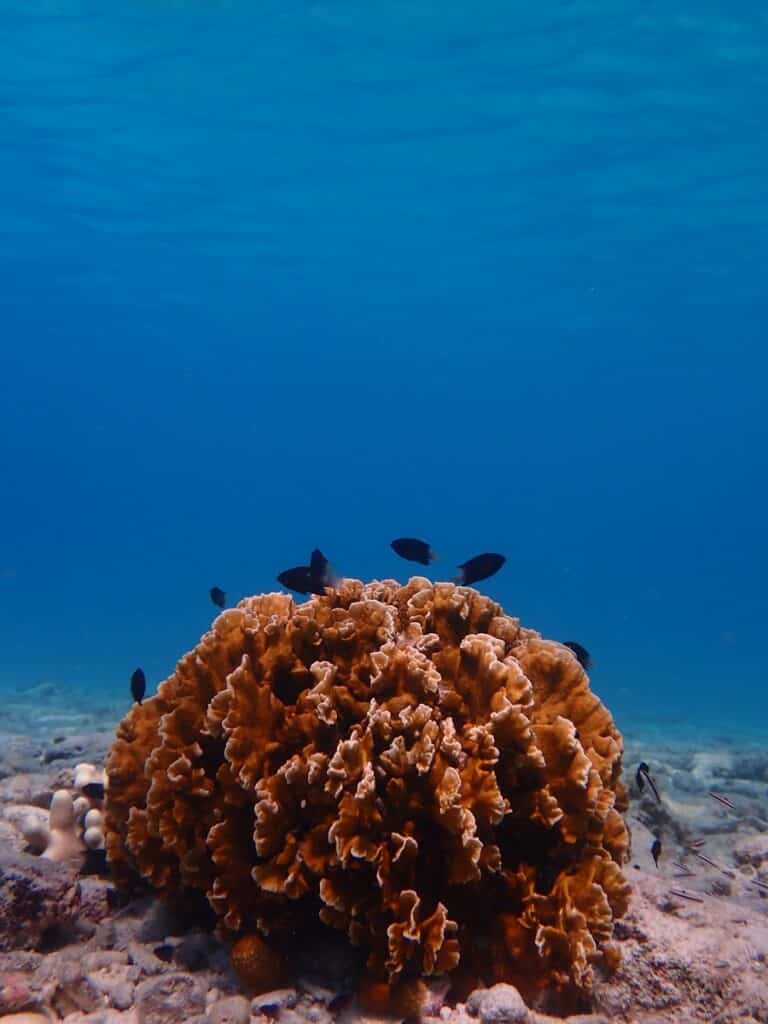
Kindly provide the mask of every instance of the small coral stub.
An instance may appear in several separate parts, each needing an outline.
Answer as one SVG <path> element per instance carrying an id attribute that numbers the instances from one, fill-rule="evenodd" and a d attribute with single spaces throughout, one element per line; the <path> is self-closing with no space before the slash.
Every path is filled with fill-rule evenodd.
<path id="1" fill-rule="evenodd" d="M 416 577 L 407 583 L 343 581 L 336 589 L 298 605 L 284 593 L 252 597 L 220 615 L 195 650 L 183 658 L 155 696 L 129 710 L 108 757 L 105 814 L 108 856 L 120 878 L 137 871 L 162 893 L 201 889 L 233 938 L 256 932 L 276 941 L 318 918 L 367 950 L 370 976 L 400 987 L 410 979 L 455 971 L 484 983 L 511 981 L 528 993 L 549 985 L 561 990 L 589 989 L 594 963 L 615 963 L 612 922 L 627 911 L 629 888 L 620 870 L 628 851 L 620 735 L 572 651 L 529 630 L 476 590 Z"/>
<path id="2" fill-rule="evenodd" d="M 105 840 L 103 816 L 101 810 L 105 779 L 105 773 L 93 765 L 84 763 L 76 766 L 73 783 L 76 796 L 68 789 L 60 789 L 53 794 L 47 820 L 39 809 L 31 807 L 21 822 L 21 831 L 29 851 L 58 862 L 81 861 L 88 850 L 92 855 L 101 852 L 101 861 L 103 866 Z"/>

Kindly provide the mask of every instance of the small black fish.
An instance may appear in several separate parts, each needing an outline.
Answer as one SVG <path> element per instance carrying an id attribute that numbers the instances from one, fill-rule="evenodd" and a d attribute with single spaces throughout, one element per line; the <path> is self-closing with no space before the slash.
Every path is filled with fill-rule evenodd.
<path id="1" fill-rule="evenodd" d="M 650 774 L 649 766 L 645 762 L 641 762 L 637 769 L 635 780 L 640 792 L 643 792 L 645 782 L 647 782 L 651 789 L 657 802 L 661 803 L 660 797 L 656 786 L 653 779 Z"/>
<path id="2" fill-rule="evenodd" d="M 310 569 L 308 566 L 297 566 L 284 571 L 277 576 L 277 581 L 290 590 L 303 594 L 307 594 L 312 592 L 312 583 Z"/>
<path id="3" fill-rule="evenodd" d="M 714 799 L 724 806 L 730 809 L 735 810 L 735 806 L 732 801 L 728 798 L 722 795 L 712 791 L 709 791 L 709 795 Z"/>
<path id="4" fill-rule="evenodd" d="M 460 574 L 453 578 L 453 582 L 462 585 L 468 586 L 492 576 L 503 566 L 506 560 L 505 556 L 495 553 L 482 553 L 457 566 L 462 570 Z"/>
<path id="5" fill-rule="evenodd" d="M 561 643 L 573 652 L 582 668 L 586 671 L 590 671 L 592 667 L 591 657 L 586 648 L 579 643 L 574 641 L 565 641 Z"/>
<path id="6" fill-rule="evenodd" d="M 651 847 L 651 853 L 653 857 L 656 867 L 658 868 L 659 858 L 661 854 L 662 850 L 662 845 L 660 840 L 657 835 Z"/>
<path id="7" fill-rule="evenodd" d="M 427 542 L 412 538 L 399 538 L 392 541 L 390 545 L 397 555 L 406 560 L 412 561 L 424 565 L 429 565 L 437 557 Z"/>
<path id="8" fill-rule="evenodd" d="M 309 566 L 299 566 L 286 570 L 278 575 L 277 580 L 288 589 L 304 594 L 314 594 L 323 595 L 326 589 L 334 584 L 335 580 L 328 561 L 319 549 L 313 549 Z"/>
<path id="9" fill-rule="evenodd" d="M 220 608 L 224 608 L 226 603 L 226 593 L 221 588 L 214 586 L 209 590 L 209 595 L 213 603 Z"/>
<path id="10" fill-rule="evenodd" d="M 146 691 L 146 679 L 142 668 L 138 668 L 132 673 L 130 686 L 133 699 L 140 704 L 141 704 Z"/>

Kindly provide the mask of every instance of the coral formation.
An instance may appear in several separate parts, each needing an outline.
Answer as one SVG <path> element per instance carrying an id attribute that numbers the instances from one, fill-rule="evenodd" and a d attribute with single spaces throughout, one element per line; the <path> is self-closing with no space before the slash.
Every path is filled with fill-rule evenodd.
<path id="1" fill-rule="evenodd" d="M 231 954 L 232 966 L 246 989 L 256 994 L 277 989 L 285 979 L 285 969 L 281 958 L 257 934 L 249 933 L 240 938 L 233 946 Z"/>
<path id="2" fill-rule="evenodd" d="M 620 780 L 622 739 L 571 650 L 542 638 L 474 589 L 414 578 L 407 583 L 346 581 L 299 606 L 284 593 L 249 598 L 218 616 L 211 629 L 151 698 L 129 710 L 108 756 L 105 813 L 108 856 L 120 881 L 138 873 L 165 895 L 202 890 L 233 939 L 256 931 L 275 944 L 318 917 L 367 951 L 369 975 L 397 989 L 422 976 L 453 972 L 468 981 L 511 981 L 529 994 L 544 986 L 572 992 L 589 988 L 595 962 L 616 963 L 612 923 L 627 910 L 629 889 L 620 869 L 628 850 L 625 790 Z"/>
<path id="3" fill-rule="evenodd" d="M 59 789 L 52 796 L 47 823 L 38 808 L 29 808 L 20 825 L 21 831 L 29 851 L 58 862 L 81 860 L 88 851 L 94 856 L 105 849 L 104 821 L 101 809 L 105 776 L 103 771 L 90 764 L 78 764 L 74 773 L 74 788 L 82 793 L 75 797 L 69 789 Z"/>

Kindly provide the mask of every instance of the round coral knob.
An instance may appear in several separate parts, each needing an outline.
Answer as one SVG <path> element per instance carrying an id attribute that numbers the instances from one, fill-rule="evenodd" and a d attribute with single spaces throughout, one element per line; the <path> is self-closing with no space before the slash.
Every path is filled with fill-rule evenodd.
<path id="1" fill-rule="evenodd" d="M 285 973 L 282 959 L 258 934 L 250 933 L 239 939 L 231 949 L 231 959 L 233 967 L 240 981 L 249 992 L 254 995 L 280 987 L 284 981 Z"/>

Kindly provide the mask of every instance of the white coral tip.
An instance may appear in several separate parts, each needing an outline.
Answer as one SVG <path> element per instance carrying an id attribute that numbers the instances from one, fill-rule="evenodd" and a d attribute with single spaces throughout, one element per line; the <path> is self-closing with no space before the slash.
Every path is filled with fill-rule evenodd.
<path id="1" fill-rule="evenodd" d="M 104 837 L 104 833 L 102 827 L 94 826 L 86 829 L 83 838 L 86 846 L 92 850 L 103 849 L 105 844 Z"/>
<path id="2" fill-rule="evenodd" d="M 84 819 L 84 828 L 87 830 L 93 828 L 103 828 L 103 814 L 96 808 L 89 810 Z"/>
<path id="3" fill-rule="evenodd" d="M 49 817 L 49 825 L 51 830 L 58 829 L 71 829 L 75 822 L 75 816 L 73 800 L 71 795 L 67 789 L 61 789 L 54 793 L 51 803 Z"/>
<path id="4" fill-rule="evenodd" d="M 42 853 L 46 848 L 50 839 L 50 833 L 44 822 L 37 815 L 29 813 L 21 822 L 21 832 L 30 851 L 36 854 Z"/>

